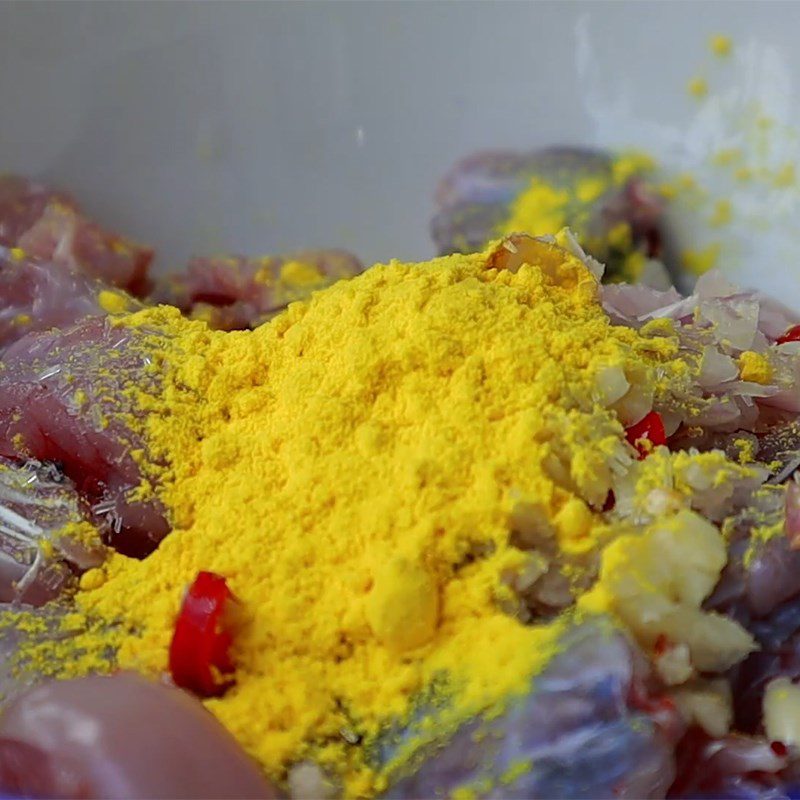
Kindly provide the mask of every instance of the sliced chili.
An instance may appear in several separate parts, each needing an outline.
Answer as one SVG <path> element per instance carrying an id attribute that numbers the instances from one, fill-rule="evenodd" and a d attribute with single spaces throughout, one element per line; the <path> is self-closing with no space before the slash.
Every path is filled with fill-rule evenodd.
<path id="1" fill-rule="evenodd" d="M 626 429 L 626 440 L 638 450 L 640 460 L 645 458 L 654 447 L 666 444 L 667 439 L 662 418 L 658 412 L 652 410 L 640 421 Z M 644 443 L 649 442 L 650 446 Z"/>
<path id="2" fill-rule="evenodd" d="M 800 324 L 790 327 L 786 332 L 776 339 L 776 344 L 782 344 L 787 342 L 800 341 Z"/>
<path id="3" fill-rule="evenodd" d="M 190 586 L 184 599 L 175 626 L 169 652 L 170 671 L 175 684 L 204 697 L 219 696 L 230 686 L 232 681 L 223 677 L 231 674 L 234 668 L 230 655 L 233 633 L 229 626 L 231 605 L 236 601 L 224 577 L 212 572 L 201 571 Z"/>

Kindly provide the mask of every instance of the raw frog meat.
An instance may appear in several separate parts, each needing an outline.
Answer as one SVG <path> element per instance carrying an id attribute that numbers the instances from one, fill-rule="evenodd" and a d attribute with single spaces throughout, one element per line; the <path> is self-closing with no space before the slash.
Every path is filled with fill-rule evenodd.
<path id="1" fill-rule="evenodd" d="M 502 713 L 466 722 L 450 736 L 436 734 L 437 709 L 425 708 L 416 722 L 403 731 L 387 735 L 375 752 L 380 763 L 391 763 L 414 742 L 411 754 L 402 759 L 393 776 L 386 797 L 449 797 L 472 789 L 479 798 L 546 798 L 663 797 L 674 776 L 672 750 L 683 726 L 673 707 L 650 694 L 649 679 L 643 659 L 621 634 L 612 632 L 602 620 L 576 625 L 564 635 L 560 652 L 531 685 L 529 693 L 510 704 Z"/>
<path id="2" fill-rule="evenodd" d="M 54 328 L 65 328 L 89 316 L 104 316 L 113 310 L 134 311 L 144 306 L 122 290 L 114 288 L 85 274 L 61 267 L 45 260 L 24 255 L 19 251 L 0 247 L 0 351 L 30 331 L 42 331 Z"/>
<path id="3" fill-rule="evenodd" d="M 151 299 L 176 306 L 191 316 L 205 320 L 212 328 L 230 330 L 255 327 L 285 308 L 290 302 L 307 298 L 312 292 L 324 288 L 340 279 L 352 277 L 363 270 L 363 266 L 354 255 L 341 250 L 310 250 L 258 258 L 235 255 L 192 258 L 184 272 L 169 277 L 159 284 Z"/>
<path id="4" fill-rule="evenodd" d="M 647 259 L 662 258 L 665 249 L 663 201 L 647 184 L 639 173 L 614 181 L 613 156 L 601 151 L 574 147 L 550 147 L 527 152 L 497 150 L 479 152 L 458 161 L 441 179 L 435 194 L 436 209 L 431 225 L 432 237 L 440 254 L 478 251 L 504 233 L 555 234 L 563 225 L 572 228 L 585 250 L 606 265 L 605 279 L 613 280 L 630 272 L 626 265 L 631 254 L 639 254 L 642 269 Z M 534 184 L 545 186 L 543 202 L 552 210 L 541 218 L 546 230 L 506 230 L 514 201 Z M 657 280 L 663 282 L 663 269 L 659 268 Z M 613 231 L 625 233 L 616 237 Z"/>
<path id="5" fill-rule="evenodd" d="M 75 199 L 68 194 L 54 190 L 26 178 L 10 175 L 0 176 L 0 244 L 10 248 L 19 248 L 27 254 L 45 260 L 65 269 L 99 279 L 110 285 L 123 288 L 134 294 L 144 294 L 148 285 L 147 272 L 153 257 L 153 250 L 106 229 L 86 216 Z"/>
<path id="6" fill-rule="evenodd" d="M 20 466 L 6 459 L 0 459 L 0 604 L 12 602 L 37 606 L 57 597 L 74 583 L 74 578 L 83 571 L 101 565 L 105 554 L 98 532 L 83 519 L 80 499 L 74 485 L 53 465 L 32 461 Z"/>
<path id="7" fill-rule="evenodd" d="M 159 335 L 113 324 L 109 319 L 91 317 L 66 330 L 30 333 L 7 349 L 0 364 L 0 456 L 11 459 L 31 459 L 54 463 L 74 484 L 83 502 L 90 507 L 95 519 L 106 526 L 108 544 L 123 553 L 141 557 L 152 551 L 169 530 L 163 509 L 156 498 L 133 500 L 128 495 L 141 483 L 142 473 L 134 454 L 146 452 L 141 435 L 130 428 L 129 419 L 137 413 L 130 395 L 123 390 L 135 386 L 153 386 L 159 378 L 151 364 L 151 350 L 141 345 L 143 337 Z"/>

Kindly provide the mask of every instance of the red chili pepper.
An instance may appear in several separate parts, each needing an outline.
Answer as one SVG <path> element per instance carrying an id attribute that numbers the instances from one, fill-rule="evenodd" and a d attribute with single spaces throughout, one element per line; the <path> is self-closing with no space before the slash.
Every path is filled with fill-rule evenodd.
<path id="1" fill-rule="evenodd" d="M 226 622 L 226 615 L 235 599 L 228 587 L 225 578 L 212 572 L 200 571 L 185 596 L 176 622 L 169 653 L 170 671 L 175 684 L 204 697 L 219 696 L 232 684 L 230 680 L 221 680 L 221 675 L 229 675 L 234 669 L 229 653 L 233 635 Z"/>
<path id="2" fill-rule="evenodd" d="M 800 325 L 795 325 L 787 330 L 787 331 L 775 340 L 777 344 L 781 344 L 794 341 L 800 341 Z"/>
<path id="3" fill-rule="evenodd" d="M 646 458 L 653 447 L 666 444 L 667 439 L 662 419 L 659 413 L 652 410 L 641 420 L 625 430 L 627 441 L 637 449 L 640 459 Z M 652 448 L 645 445 L 642 440 L 650 441 Z"/>
<path id="4" fill-rule="evenodd" d="M 772 751 L 777 757 L 782 758 L 786 757 L 788 754 L 788 748 L 783 742 L 777 741 L 773 741 L 769 744 Z"/>
<path id="5" fill-rule="evenodd" d="M 671 643 L 669 639 L 665 634 L 662 633 L 658 635 L 654 644 L 654 651 L 655 655 L 660 656 L 666 653 L 667 650 L 671 647 Z"/>

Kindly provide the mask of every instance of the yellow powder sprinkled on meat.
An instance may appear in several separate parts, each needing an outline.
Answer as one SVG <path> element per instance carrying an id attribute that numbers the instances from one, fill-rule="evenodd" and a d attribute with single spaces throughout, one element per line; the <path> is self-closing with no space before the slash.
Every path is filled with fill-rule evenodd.
<path id="1" fill-rule="evenodd" d="M 26 254 L 24 250 L 18 247 L 10 248 L 10 254 L 13 260 L 20 261 L 26 258 Z"/>
<path id="2" fill-rule="evenodd" d="M 760 384 L 769 384 L 773 376 L 773 369 L 767 357 L 763 354 L 750 351 L 744 351 L 739 357 L 740 378 L 744 381 L 748 381 Z"/>
<path id="3" fill-rule="evenodd" d="M 100 538 L 96 527 L 89 522 L 84 520 L 80 520 L 67 523 L 54 533 L 54 537 L 75 542 L 90 547 L 97 547 L 100 543 Z"/>
<path id="4" fill-rule="evenodd" d="M 570 200 L 570 194 L 567 190 L 553 187 L 535 178 L 528 189 L 519 195 L 512 205 L 510 217 L 504 222 L 500 232 L 505 233 L 525 232 L 535 236 L 554 234 L 567 224 L 567 207 Z"/>
<path id="5" fill-rule="evenodd" d="M 592 202 L 600 197 L 608 188 L 608 183 L 599 176 L 589 177 L 580 179 L 577 183 L 575 192 L 577 197 L 581 202 L 588 203 Z"/>
<path id="6" fill-rule="evenodd" d="M 749 544 L 742 559 L 744 566 L 749 568 L 763 549 L 764 544 L 774 538 L 786 536 L 785 523 L 785 515 L 781 513 L 776 514 L 759 510 L 761 505 L 784 508 L 786 486 L 765 484 L 757 489 L 753 494 L 751 505 L 748 511 Z M 730 536 L 732 532 L 730 524 L 734 522 L 731 518 L 723 527 L 723 533 Z M 780 469 L 781 465 L 779 461 L 773 468 Z"/>
<path id="7" fill-rule="evenodd" d="M 647 175 L 655 169 L 656 164 L 652 157 L 641 151 L 622 152 L 614 158 L 587 166 L 582 170 L 566 171 L 549 178 L 543 175 L 534 176 L 527 187 L 518 194 L 510 204 L 506 217 L 499 222 L 495 231 L 498 235 L 525 233 L 536 236 L 552 235 L 568 225 L 581 245 L 607 266 L 607 280 L 635 280 L 641 275 L 645 265 L 644 256 L 632 250 L 635 244 L 630 224 L 624 221 L 609 226 L 601 211 L 605 194 L 620 192 L 630 179 Z"/>
<path id="8" fill-rule="evenodd" d="M 633 516 L 640 519 L 663 513 L 666 506 L 673 509 L 688 508 L 699 492 L 734 486 L 737 481 L 751 481 L 758 484 L 759 473 L 757 468 L 738 464 L 729 459 L 720 451 L 693 453 L 683 451 L 671 452 L 661 446 L 653 450 L 647 458 L 634 464 L 628 475 L 630 485 L 626 492 L 620 492 L 617 498 L 617 506 Z"/>
<path id="9" fill-rule="evenodd" d="M 673 338 L 648 338 L 629 328 L 613 326 L 600 306 L 597 281 L 581 262 L 556 245 L 531 239 L 501 244 L 490 253 L 447 257 L 424 264 L 389 263 L 319 293 L 253 331 L 221 333 L 163 306 L 120 318 L 114 323 L 136 329 L 164 380 L 158 393 L 132 385 L 127 390 L 145 413 L 138 420 L 150 451 L 146 474 L 169 512 L 174 531 L 142 562 L 114 554 L 102 569 L 84 575 L 71 627 L 91 629 L 59 643 L 62 675 L 96 667 L 111 646 L 118 665 L 156 675 L 167 669 L 167 652 L 183 592 L 201 569 L 222 574 L 238 599 L 245 619 L 234 640 L 235 687 L 206 704 L 273 777 L 281 780 L 290 764 L 310 757 L 343 781 L 347 796 L 369 795 L 382 789 L 384 777 L 340 733 L 344 727 L 371 742 L 392 720 L 403 720 L 421 694 L 443 686 L 454 718 L 461 720 L 514 699 L 556 652 L 565 621 L 526 626 L 502 610 L 511 595 L 507 579 L 525 569 L 529 556 L 512 543 L 519 507 L 536 508 L 565 552 L 596 549 L 615 534 L 597 518 L 611 485 L 610 461 L 629 452 L 613 403 L 621 396 L 610 377 L 631 375 L 645 394 L 679 378 Z"/>
<path id="10" fill-rule="evenodd" d="M 734 440 L 734 445 L 737 450 L 737 459 L 740 464 L 744 465 L 754 463 L 756 456 L 756 444 L 751 438 L 738 438 Z"/>
<path id="11" fill-rule="evenodd" d="M 130 310 L 129 298 L 124 294 L 120 292 L 111 290 L 101 290 L 98 295 L 98 303 L 102 309 L 111 314 L 116 314 L 125 312 Z"/>

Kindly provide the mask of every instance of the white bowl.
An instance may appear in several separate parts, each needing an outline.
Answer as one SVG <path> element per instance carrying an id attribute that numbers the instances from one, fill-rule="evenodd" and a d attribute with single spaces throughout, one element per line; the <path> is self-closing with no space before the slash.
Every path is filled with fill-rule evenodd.
<path id="1" fill-rule="evenodd" d="M 750 147 L 747 158 L 758 160 L 756 116 L 772 119 L 764 162 L 773 171 L 797 158 L 800 124 L 796 110 L 800 5 L 759 3 L 242 3 L 52 3 L 5 3 L 0 6 L 0 150 L 4 169 L 35 175 L 74 191 L 99 218 L 159 248 L 161 269 L 178 266 L 192 252 L 228 250 L 257 253 L 307 246 L 345 246 L 367 260 L 425 258 L 434 253 L 428 234 L 432 190 L 439 174 L 457 157 L 480 147 L 527 148 L 557 142 L 643 148 L 661 157 L 667 172 L 690 168 L 714 191 L 735 196 L 733 223 L 708 234 L 707 207 L 683 210 L 678 223 L 685 242 L 705 242 L 710 234 L 723 242 L 721 266 L 742 282 L 765 286 L 800 307 L 800 272 L 794 233 L 800 229 L 800 192 L 795 187 L 734 185 L 710 157 L 722 147 Z M 735 47 L 729 59 L 714 58 L 706 45 L 709 35 L 730 34 Z M 687 80 L 698 74 L 709 80 L 710 96 L 700 102 L 686 91 Z"/>

